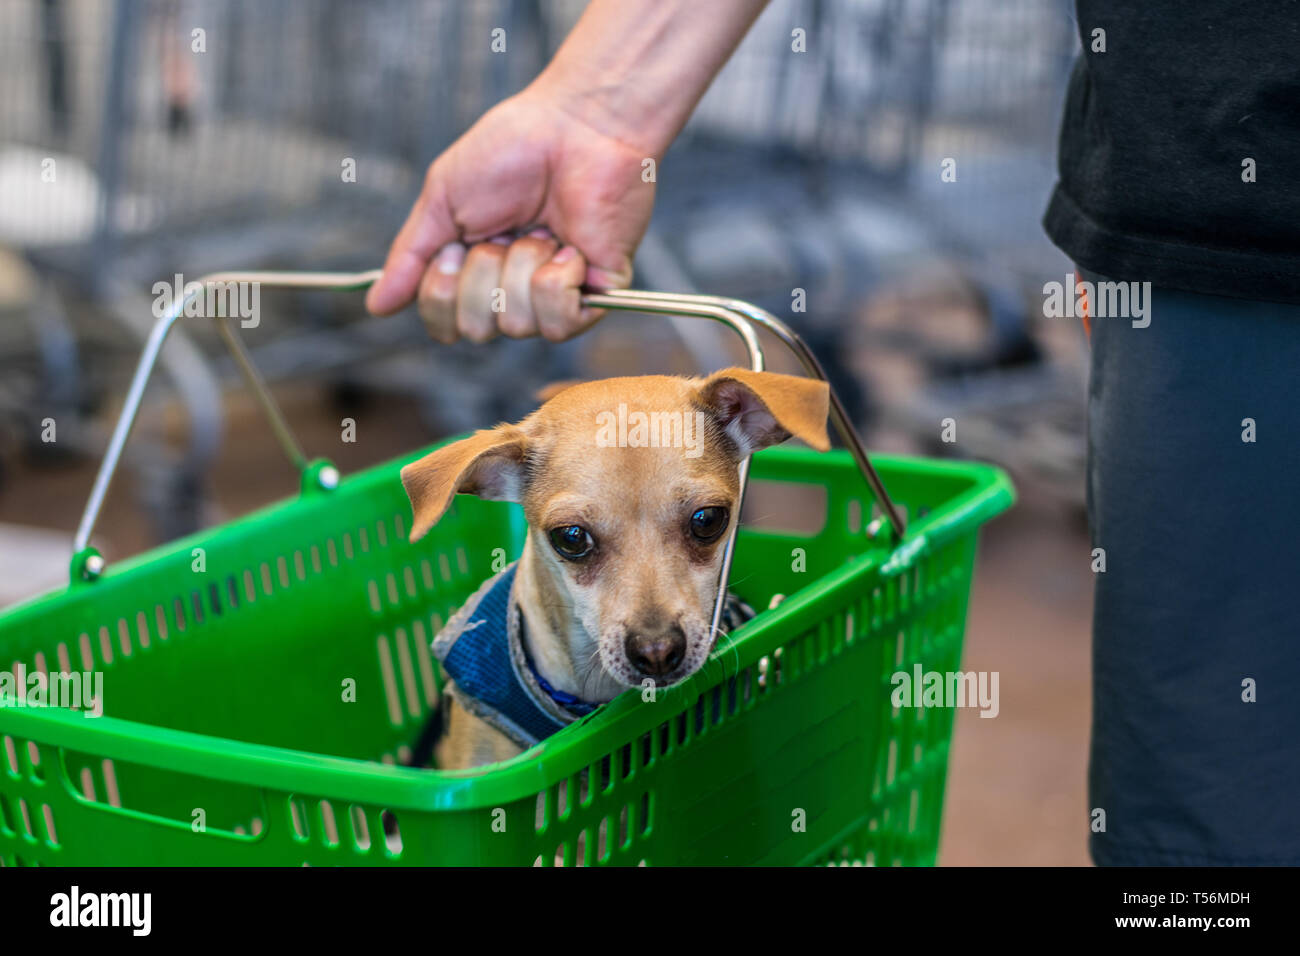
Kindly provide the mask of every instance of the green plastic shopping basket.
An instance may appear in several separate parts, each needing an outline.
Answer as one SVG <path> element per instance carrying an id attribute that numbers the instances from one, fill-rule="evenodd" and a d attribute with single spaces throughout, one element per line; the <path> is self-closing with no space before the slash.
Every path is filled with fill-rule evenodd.
<path id="1" fill-rule="evenodd" d="M 179 301 L 152 332 L 77 534 L 70 585 L 0 613 L 0 659 L 14 678 L 0 706 L 0 858 L 4 865 L 812 864 L 817 863 L 932 864 L 936 859 L 953 709 L 891 706 L 892 675 L 900 671 L 957 671 L 979 526 L 1014 501 L 1007 476 L 987 465 L 880 456 L 871 465 L 832 394 L 832 418 L 849 451 L 767 450 L 753 457 L 749 480 L 803 488 L 823 512 L 819 531 L 795 532 L 746 525 L 724 553 L 732 589 L 757 609 L 785 599 L 724 638 L 702 671 L 648 703 L 633 690 L 511 761 L 466 771 L 415 770 L 400 765 L 438 696 L 442 679 L 428 645 L 444 620 L 522 543 L 525 527 L 519 507 L 462 496 L 430 534 L 409 544 L 410 513 L 398 470 L 428 449 L 346 478 L 324 461 L 306 462 L 227 320 L 216 323 L 303 479 L 300 496 L 109 567 L 88 541 L 162 344 L 185 304 Z M 801 341 L 771 315 L 732 299 L 623 292 L 586 297 L 592 306 L 716 319 L 741 333 L 756 369 L 763 361 L 754 322 L 777 334 L 815 375 L 822 371 Z M 355 275 L 255 273 L 208 277 L 294 287 L 356 289 L 374 280 L 374 272 Z M 79 677 L 87 694 L 102 679 L 102 717 L 68 707 Z"/>

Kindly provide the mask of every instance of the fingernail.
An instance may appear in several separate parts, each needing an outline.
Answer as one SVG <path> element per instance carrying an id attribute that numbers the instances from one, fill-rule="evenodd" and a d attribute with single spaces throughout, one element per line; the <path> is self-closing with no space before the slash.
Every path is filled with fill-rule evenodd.
<path id="1" fill-rule="evenodd" d="M 578 250 L 573 245 L 565 245 L 555 253 L 551 260 L 553 263 L 560 264 L 570 261 L 577 256 Z"/>
<path id="2" fill-rule="evenodd" d="M 608 270 L 589 266 L 585 278 L 585 283 L 592 288 L 602 291 L 621 288 L 626 288 L 627 280 Z"/>
<path id="3" fill-rule="evenodd" d="M 465 247 L 459 243 L 450 243 L 441 250 L 436 259 L 436 264 L 439 272 L 445 275 L 452 275 L 459 272 L 463 264 L 465 256 Z"/>
<path id="4" fill-rule="evenodd" d="M 548 239 L 553 237 L 549 229 L 539 227 L 533 230 L 528 234 L 530 238 L 543 239 Z"/>
<path id="5" fill-rule="evenodd" d="M 489 241 L 492 243 L 503 246 L 509 246 L 512 242 L 512 238 L 508 236 L 500 235 L 492 237 Z"/>

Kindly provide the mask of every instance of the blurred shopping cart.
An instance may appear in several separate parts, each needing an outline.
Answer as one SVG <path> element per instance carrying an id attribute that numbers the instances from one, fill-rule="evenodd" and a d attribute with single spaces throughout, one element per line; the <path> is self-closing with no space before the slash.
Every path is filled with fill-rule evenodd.
<path id="1" fill-rule="evenodd" d="M 427 162 L 486 108 L 536 75 L 548 41 L 537 2 L 490 0 L 467 5 L 443 0 L 374 0 L 363 5 L 335 0 L 119 0 L 115 4 L 70 0 L 4 0 L 0 16 L 0 243 L 21 249 L 39 277 L 39 294 L 22 318 L 36 341 L 22 366 L 4 367 L 6 380 L 21 372 L 32 384 L 15 394 L 9 420 L 30 429 L 30 408 L 58 396 L 65 435 L 96 447 L 103 438 L 80 429 L 98 394 L 122 383 L 129 368 L 126 349 L 94 319 L 110 318 L 143 334 L 155 286 L 236 264 L 287 269 L 350 269 L 388 244 L 418 188 Z M 442 413 L 435 427 L 459 430 L 518 409 L 498 408 L 484 383 L 508 377 L 527 386 L 565 375 L 564 353 L 530 342 L 412 355 L 407 346 L 424 334 L 409 321 L 364 321 L 326 297 L 293 293 L 261 301 L 265 321 L 251 335 L 253 352 L 271 380 L 325 375 L 349 393 L 356 385 L 405 389 Z M 208 330 L 196 324 L 172 341 L 165 357 L 172 391 L 185 403 L 192 425 L 184 458 L 141 452 L 133 463 L 153 475 L 151 499 L 163 503 L 163 537 L 193 529 L 204 473 L 220 438 L 219 388 L 231 369 L 226 360 L 209 357 Z M 510 56 L 494 56 L 488 41 L 495 28 L 507 30 Z"/>

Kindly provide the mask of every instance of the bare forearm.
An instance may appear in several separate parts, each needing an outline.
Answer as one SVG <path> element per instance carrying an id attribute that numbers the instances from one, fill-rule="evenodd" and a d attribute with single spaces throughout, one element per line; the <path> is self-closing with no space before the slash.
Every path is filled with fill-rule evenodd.
<path id="1" fill-rule="evenodd" d="M 689 118 L 702 95 L 766 4 L 765 0 L 593 0 L 536 85 L 565 103 L 566 109 L 600 131 L 644 151 L 647 156 L 661 156 Z"/>

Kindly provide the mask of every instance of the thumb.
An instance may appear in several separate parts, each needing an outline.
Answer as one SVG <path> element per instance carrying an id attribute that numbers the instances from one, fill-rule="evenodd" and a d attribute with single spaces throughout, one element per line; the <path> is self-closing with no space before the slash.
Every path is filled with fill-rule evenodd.
<path id="1" fill-rule="evenodd" d="M 629 287 L 631 282 L 633 271 L 631 260 L 627 259 L 620 267 L 613 269 L 603 268 L 592 265 L 587 267 L 584 283 L 589 288 L 600 291 L 606 291 L 614 289 L 625 289 Z"/>
<path id="2" fill-rule="evenodd" d="M 431 260 L 438 250 L 458 237 L 440 182 L 431 171 L 429 179 L 390 248 L 380 277 L 367 292 L 365 303 L 371 314 L 382 316 L 397 312 L 414 300 L 421 280 Z"/>

